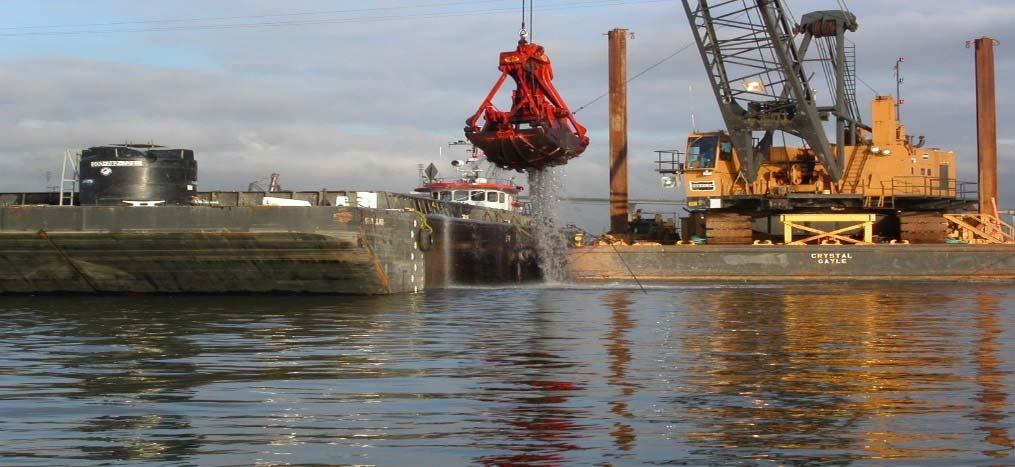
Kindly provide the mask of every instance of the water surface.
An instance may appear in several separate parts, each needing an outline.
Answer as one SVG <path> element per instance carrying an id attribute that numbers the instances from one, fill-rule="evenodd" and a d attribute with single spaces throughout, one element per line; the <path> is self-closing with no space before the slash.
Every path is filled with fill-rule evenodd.
<path id="1" fill-rule="evenodd" d="M 876 464 L 890 458 L 906 465 L 1014 464 L 1012 387 L 1015 383 L 1015 294 L 1009 284 L 839 284 L 650 286 L 645 293 L 632 286 L 456 289 L 389 297 L 2 297 L 0 315 L 0 464 L 133 464 L 143 460 L 172 464 L 231 465 L 299 463 L 407 465 L 799 464 Z"/>

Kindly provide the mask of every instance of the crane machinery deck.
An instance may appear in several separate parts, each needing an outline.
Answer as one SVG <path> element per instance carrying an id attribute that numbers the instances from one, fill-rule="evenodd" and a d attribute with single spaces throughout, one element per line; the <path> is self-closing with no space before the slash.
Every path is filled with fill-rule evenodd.
<path id="1" fill-rule="evenodd" d="M 877 215 L 873 234 L 879 239 L 937 243 L 945 242 L 948 224 L 942 214 L 961 211 L 976 204 L 975 184 L 957 181 L 955 152 L 927 147 L 925 137 L 914 138 L 898 120 L 896 100 L 885 95 L 873 98 L 869 123 L 862 120 L 856 96 L 855 49 L 845 36 L 860 26 L 854 14 L 844 10 L 813 11 L 795 21 L 781 0 L 727 1 L 683 0 L 683 5 L 725 125 L 726 130 L 690 133 L 682 160 L 672 161 L 664 171 L 683 177 L 687 204 L 693 215 L 684 226 L 685 237 L 701 236 L 713 244 L 739 244 L 782 237 L 780 216 L 786 214 L 868 213 Z M 809 65 L 820 64 L 830 97 L 821 103 Z M 801 143 L 797 146 L 785 145 L 786 137 Z M 776 136 L 781 134 L 782 146 L 775 146 Z"/>

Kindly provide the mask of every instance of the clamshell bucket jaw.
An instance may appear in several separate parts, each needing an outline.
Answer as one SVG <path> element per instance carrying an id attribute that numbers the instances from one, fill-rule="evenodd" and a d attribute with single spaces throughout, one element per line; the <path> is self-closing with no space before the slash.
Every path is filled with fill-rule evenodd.
<path id="1" fill-rule="evenodd" d="M 581 154 L 589 144 L 585 128 L 577 122 L 552 83 L 553 75 L 550 62 L 542 47 L 535 44 L 520 41 L 517 50 L 500 53 L 500 64 L 501 76 L 477 111 L 466 121 L 465 136 L 478 148 L 483 151 L 490 162 L 501 168 L 521 171 L 565 164 L 568 160 Z M 516 89 L 512 94 L 512 107 L 510 111 L 500 111 L 491 102 L 509 75 L 515 81 Z M 484 121 L 482 126 L 477 125 L 481 117 Z"/>

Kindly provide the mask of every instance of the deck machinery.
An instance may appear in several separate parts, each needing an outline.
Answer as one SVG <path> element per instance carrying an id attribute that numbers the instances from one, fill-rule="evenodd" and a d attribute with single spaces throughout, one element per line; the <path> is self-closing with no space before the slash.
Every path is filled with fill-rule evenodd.
<path id="1" fill-rule="evenodd" d="M 925 147 L 924 137 L 913 138 L 898 120 L 898 105 L 892 97 L 878 96 L 872 101 L 870 122 L 862 121 L 856 99 L 855 51 L 844 35 L 859 28 L 855 16 L 846 10 L 819 11 L 805 14 L 797 24 L 781 0 L 682 0 L 727 131 L 690 133 L 684 156 L 659 169 L 683 176 L 687 204 L 693 215 L 684 227 L 684 234 L 707 237 L 710 244 L 739 244 L 772 237 L 781 230 L 779 215 L 790 213 L 877 213 L 875 236 L 919 242 L 944 242 L 948 231 L 942 212 L 960 210 L 975 202 L 975 187 L 957 182 L 954 152 Z M 814 75 L 804 65 L 820 64 L 829 93 L 818 92 L 812 85 Z M 787 134 L 799 146 L 786 145 Z"/>

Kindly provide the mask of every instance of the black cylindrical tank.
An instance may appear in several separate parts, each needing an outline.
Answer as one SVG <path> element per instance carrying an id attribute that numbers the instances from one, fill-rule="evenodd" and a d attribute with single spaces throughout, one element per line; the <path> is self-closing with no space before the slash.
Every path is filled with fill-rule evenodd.
<path id="1" fill-rule="evenodd" d="M 173 149 L 155 145 L 141 144 L 94 146 L 84 150 L 81 155 L 79 171 L 80 201 L 82 205 L 114 205 L 137 204 L 129 202 L 142 202 L 157 205 L 186 205 L 196 193 L 197 165 L 192 149 Z"/>

